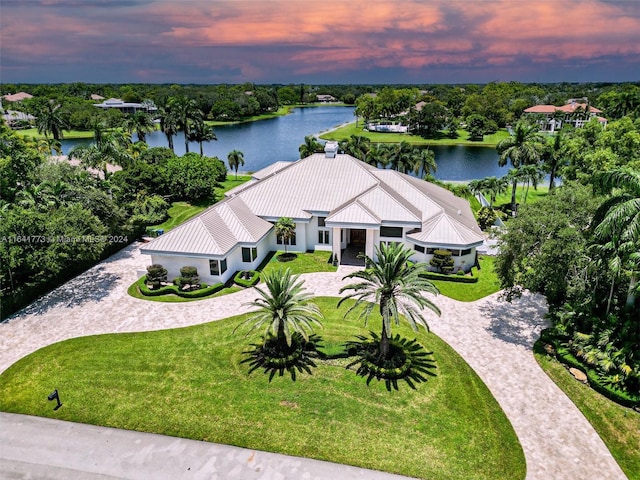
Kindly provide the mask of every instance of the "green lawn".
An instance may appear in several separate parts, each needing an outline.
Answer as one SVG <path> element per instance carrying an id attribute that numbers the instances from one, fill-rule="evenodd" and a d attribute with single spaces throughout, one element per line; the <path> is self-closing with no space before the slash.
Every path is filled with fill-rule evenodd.
<path id="1" fill-rule="evenodd" d="M 519 185 L 516 190 L 516 199 L 518 203 L 523 204 L 535 203 L 549 194 L 548 184 L 540 185 L 535 189 L 530 186 L 527 195 L 525 203 L 524 196 L 526 187 Z M 512 191 L 510 186 L 505 192 L 497 196 L 493 207 L 498 207 L 502 205 L 510 205 L 511 201 L 511 195 Z"/>
<path id="2" fill-rule="evenodd" d="M 328 251 L 317 251 L 301 253 L 296 251 L 294 260 L 286 261 L 282 261 L 278 258 L 284 251 L 277 252 L 272 252 L 268 255 L 259 268 L 261 271 L 265 272 L 281 268 L 290 268 L 293 274 L 297 274 L 319 272 L 333 272 L 337 271 L 337 267 L 335 267 L 328 261 L 332 253 Z"/>
<path id="3" fill-rule="evenodd" d="M 77 338 L 48 346 L 20 360 L 0 376 L 0 399 L 2 411 L 56 418 L 71 421 L 164 434 L 361 466 L 426 479 L 524 479 L 526 467 L 522 449 L 508 420 L 486 387 L 461 357 L 435 335 L 420 331 L 416 338 L 434 353 L 438 367 L 436 376 L 413 391 L 401 384 L 399 391 L 387 392 L 383 383 L 373 382 L 368 388 L 364 380 L 343 367 L 347 360 L 320 361 L 312 376 L 300 375 L 295 383 L 289 377 L 269 379 L 259 371 L 247 375 L 248 367 L 240 364 L 247 343 L 257 340 L 232 331 L 245 316 L 181 329 L 129 334 L 115 334 Z M 324 328 L 318 332 L 332 345 L 366 331 L 355 317 L 343 318 L 344 308 L 336 309 L 337 298 L 316 299 L 325 314 Z M 54 412 L 47 397 L 53 387 L 59 390 L 64 407 Z M 416 334 L 404 326 L 395 330 L 414 339 Z M 378 331 L 379 319 L 369 325 Z"/>
<path id="4" fill-rule="evenodd" d="M 431 280 L 435 286 L 439 289 L 441 294 L 459 301 L 470 302 L 478 300 L 496 292 L 500 290 L 500 283 L 494 269 L 494 257 L 488 256 L 480 256 L 479 261 L 482 269 L 477 274 L 479 278 L 477 283 L 460 283 L 436 280 Z"/>
<path id="5" fill-rule="evenodd" d="M 373 143 L 397 143 L 404 141 L 417 145 L 456 145 L 479 146 L 495 146 L 501 140 L 509 137 L 509 133 L 505 130 L 500 130 L 494 134 L 490 135 L 486 135 L 482 141 L 474 141 L 468 140 L 468 133 L 464 130 L 458 130 L 458 138 L 454 139 L 449 138 L 427 139 L 417 135 L 413 135 L 394 133 L 390 133 L 370 132 L 363 130 L 363 122 L 360 121 L 357 128 L 355 122 L 349 124 L 345 126 L 320 135 L 321 139 L 339 141 L 348 139 L 352 135 L 368 137 Z"/>
<path id="6" fill-rule="evenodd" d="M 63 139 L 78 139 L 93 138 L 94 136 L 93 131 L 66 130 L 63 130 Z M 30 129 L 16 130 L 17 134 L 23 137 L 32 137 L 37 139 L 41 139 L 45 138 L 45 134 L 39 134 L 36 128 L 32 128 Z"/>
<path id="7" fill-rule="evenodd" d="M 154 229 L 162 229 L 166 232 L 172 229 L 211 206 L 212 202 L 207 200 L 196 204 L 191 204 L 183 201 L 173 202 L 168 211 L 169 218 L 164 223 L 148 227 Z M 225 192 L 251 179 L 250 175 L 238 175 L 237 180 L 234 174 L 227 174 L 227 180 L 221 183 L 221 187 L 216 189 L 215 194 L 217 201 L 223 200 Z"/>
<path id="8" fill-rule="evenodd" d="M 630 480 L 640 480 L 640 414 L 628 408 L 622 406 L 608 399 L 589 387 L 575 380 L 562 364 L 543 353 L 539 350 L 535 355 L 539 364 L 547 374 L 564 392 L 576 405 L 598 433 L 624 472 Z"/>

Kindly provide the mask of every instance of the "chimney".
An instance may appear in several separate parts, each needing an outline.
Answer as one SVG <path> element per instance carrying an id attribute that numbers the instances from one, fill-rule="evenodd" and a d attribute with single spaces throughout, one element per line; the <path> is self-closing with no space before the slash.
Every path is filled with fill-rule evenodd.
<path id="1" fill-rule="evenodd" d="M 335 158 L 336 155 L 338 150 L 338 142 L 332 141 L 327 141 L 324 146 L 325 156 L 327 158 Z"/>

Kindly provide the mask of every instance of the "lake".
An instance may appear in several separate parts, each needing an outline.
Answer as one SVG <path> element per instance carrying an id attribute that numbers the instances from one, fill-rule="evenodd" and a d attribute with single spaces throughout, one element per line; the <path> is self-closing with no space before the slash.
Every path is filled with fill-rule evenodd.
<path id="1" fill-rule="evenodd" d="M 298 148 L 304 141 L 304 136 L 320 134 L 334 127 L 353 121 L 353 107 L 328 107 L 296 108 L 288 115 L 260 121 L 214 127 L 218 140 L 203 144 L 204 155 L 217 157 L 226 162 L 228 153 L 235 149 L 243 152 L 245 161 L 242 171 L 257 171 L 277 161 L 296 161 L 299 157 Z M 498 156 L 494 147 L 440 146 L 433 146 L 438 169 L 435 175 L 438 179 L 452 181 L 470 180 L 490 176 L 501 176 L 507 173 L 509 167 L 498 167 Z M 150 147 L 168 147 L 165 135 L 158 131 L 147 135 L 147 142 Z M 177 155 L 185 154 L 184 136 L 180 132 L 174 139 L 174 147 Z M 91 140 L 62 140 L 62 147 L 65 154 L 75 145 L 83 143 L 91 143 Z M 199 152 L 199 144 L 191 142 L 189 148 L 193 152 Z"/>

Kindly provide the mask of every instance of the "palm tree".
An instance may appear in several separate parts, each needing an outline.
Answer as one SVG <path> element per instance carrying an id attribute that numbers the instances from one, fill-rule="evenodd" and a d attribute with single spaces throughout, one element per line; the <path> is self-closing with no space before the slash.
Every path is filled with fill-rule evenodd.
<path id="1" fill-rule="evenodd" d="M 284 245 L 285 251 L 285 255 L 287 252 L 287 245 L 295 235 L 296 230 L 296 226 L 292 219 L 288 217 L 281 217 L 275 225 L 276 236 L 281 239 Z"/>
<path id="2" fill-rule="evenodd" d="M 60 140 L 63 136 L 63 130 L 68 128 L 66 121 L 62 118 L 60 110 L 61 106 L 59 103 L 55 103 L 52 99 L 38 104 L 36 115 L 37 117 L 35 121 L 38 133 L 44 134 L 47 139 L 50 132 L 55 140 Z"/>
<path id="3" fill-rule="evenodd" d="M 178 132 L 178 127 L 177 118 L 175 114 L 171 108 L 169 104 L 164 108 L 160 109 L 159 113 L 160 127 L 162 131 L 165 135 L 167 139 L 168 144 L 168 148 L 175 152 L 173 138 Z"/>
<path id="4" fill-rule="evenodd" d="M 619 262 L 627 266 L 631 273 L 626 305 L 630 308 L 635 305 L 637 284 L 640 273 L 640 172 L 629 169 L 617 169 L 597 174 L 594 179 L 594 188 L 601 193 L 614 193 L 597 209 L 593 222 L 596 226 L 594 231 L 596 243 L 604 246 L 608 245 L 613 247 L 617 254 L 610 258 L 619 258 Z"/>
<path id="5" fill-rule="evenodd" d="M 259 309 L 255 312 L 250 314 L 248 319 L 236 328 L 246 324 L 253 323 L 250 332 L 257 329 L 263 329 L 264 344 L 271 340 L 275 341 L 280 347 L 284 345 L 291 347 L 293 333 L 300 333 L 307 342 L 313 325 L 321 325 L 322 314 L 317 306 L 311 302 L 312 295 L 304 292 L 303 281 L 299 281 L 299 275 L 293 275 L 288 267 L 283 273 L 282 269 L 269 271 L 262 273 L 262 280 L 266 287 L 266 291 L 258 287 L 254 287 L 260 296 L 253 301 L 245 304 Z"/>
<path id="6" fill-rule="evenodd" d="M 503 193 L 507 190 L 508 186 L 508 179 L 505 177 L 497 178 L 494 176 L 483 179 L 483 188 L 489 193 L 490 197 L 490 207 L 492 207 L 496 200 L 497 195 Z"/>
<path id="7" fill-rule="evenodd" d="M 407 174 L 413 169 L 412 159 L 413 149 L 409 143 L 405 141 L 392 145 L 388 160 L 391 168 L 397 171 Z"/>
<path id="8" fill-rule="evenodd" d="M 428 324 L 421 311 L 425 307 L 440 315 L 439 308 L 424 295 L 427 293 L 436 295 L 440 292 L 431 282 L 419 275 L 427 270 L 426 263 L 412 263 L 409 258 L 415 253 L 400 243 L 383 244 L 375 249 L 376 261 L 365 255 L 366 269 L 349 274 L 342 279 L 359 279 L 356 283 L 342 287 L 340 293 L 353 290 L 339 301 L 338 306 L 348 299 L 355 299 L 355 303 L 348 309 L 347 314 L 357 308 L 363 307 L 359 316 L 365 318 L 365 324 L 377 304 L 382 320 L 382 331 L 380 339 L 380 358 L 386 359 L 389 352 L 392 318 L 397 326 L 400 321 L 400 314 L 404 315 L 413 329 L 417 330 L 419 324 L 428 329 Z"/>
<path id="9" fill-rule="evenodd" d="M 528 195 L 529 186 L 533 184 L 534 190 L 537 190 L 538 183 L 544 178 L 544 173 L 539 165 L 524 165 L 518 168 L 519 175 L 524 184 L 526 182 L 526 188 L 524 192 L 524 203 L 526 203 Z"/>
<path id="10" fill-rule="evenodd" d="M 518 122 L 515 127 L 513 134 L 508 138 L 501 140 L 497 145 L 496 149 L 500 155 L 499 162 L 499 166 L 505 166 L 509 160 L 513 168 L 517 168 L 523 165 L 536 164 L 540 159 L 542 146 L 544 143 L 544 138 L 539 132 L 537 125 L 532 125 L 522 122 Z M 512 179 L 512 193 L 511 208 L 515 213 L 516 207 L 516 197 L 517 179 Z"/>
<path id="11" fill-rule="evenodd" d="M 146 134 L 155 131 L 155 125 L 150 115 L 142 111 L 138 111 L 132 115 L 128 116 L 125 122 L 125 128 L 131 133 L 137 133 L 138 141 L 142 142 L 146 142 Z"/>
<path id="12" fill-rule="evenodd" d="M 558 171 L 563 163 L 562 159 L 563 155 L 564 137 L 561 131 L 558 131 L 555 136 L 553 143 L 546 146 L 542 154 L 542 162 L 550 175 L 549 184 L 549 190 L 552 191 L 555 187 L 555 179 L 558 175 Z"/>
<path id="13" fill-rule="evenodd" d="M 174 116 L 177 127 L 183 131 L 185 139 L 185 152 L 189 154 L 189 137 L 193 123 L 201 119 L 202 113 L 198 108 L 195 101 L 185 96 L 181 96 L 179 97 L 171 97 L 168 101 L 168 106 Z"/>
<path id="14" fill-rule="evenodd" d="M 305 158 L 317 152 L 322 152 L 322 146 L 314 136 L 306 136 L 303 144 L 299 148 L 300 158 Z"/>
<path id="15" fill-rule="evenodd" d="M 236 181 L 237 179 L 237 174 L 239 166 L 243 166 L 245 162 L 244 161 L 243 153 L 235 149 L 228 154 L 228 160 L 229 168 L 234 169 L 235 171 Z"/>
<path id="16" fill-rule="evenodd" d="M 421 178 L 423 178 L 436 172 L 437 166 L 434 152 L 428 148 L 415 148 L 413 158 L 413 172 Z"/>
<path id="17" fill-rule="evenodd" d="M 200 155 L 203 156 L 203 143 L 206 142 L 213 141 L 211 140 L 217 141 L 217 137 L 212 126 L 205 123 L 203 119 L 199 119 L 193 123 L 192 130 L 189 135 L 189 140 L 197 142 L 199 145 L 200 151 Z"/>
<path id="18" fill-rule="evenodd" d="M 38 140 L 37 145 L 37 149 L 40 153 L 50 155 L 56 154 L 58 155 L 62 155 L 62 145 L 60 140 L 54 140 L 56 139 L 46 137 L 46 138 Z"/>
<path id="19" fill-rule="evenodd" d="M 370 163 L 369 160 L 369 154 L 371 151 L 371 143 L 369 138 L 363 136 L 357 135 L 351 135 L 349 139 L 345 142 L 341 142 L 341 147 L 345 152 L 354 157 L 366 163 Z"/>

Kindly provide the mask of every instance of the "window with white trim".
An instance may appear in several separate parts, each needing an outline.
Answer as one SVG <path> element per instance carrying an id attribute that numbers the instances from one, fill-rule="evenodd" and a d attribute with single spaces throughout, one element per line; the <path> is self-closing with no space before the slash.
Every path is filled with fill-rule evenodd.
<path id="1" fill-rule="evenodd" d="M 425 253 L 425 247 L 418 245 L 414 245 L 414 250 L 421 253 Z"/>
<path id="2" fill-rule="evenodd" d="M 403 231 L 402 227 L 395 227 L 381 226 L 380 229 L 380 237 L 402 238 Z"/>
<path id="3" fill-rule="evenodd" d="M 330 244 L 330 232 L 327 230 L 319 230 L 318 233 L 318 243 L 321 244 L 326 244 L 326 245 Z"/>
<path id="4" fill-rule="evenodd" d="M 242 261 L 245 263 L 250 263 L 254 261 L 257 257 L 257 248 L 242 247 Z"/>
<path id="5" fill-rule="evenodd" d="M 213 276 L 218 276 L 224 273 L 227 269 L 227 260 L 225 259 L 219 260 L 215 260 L 211 259 L 209 262 L 210 270 L 210 274 Z"/>

